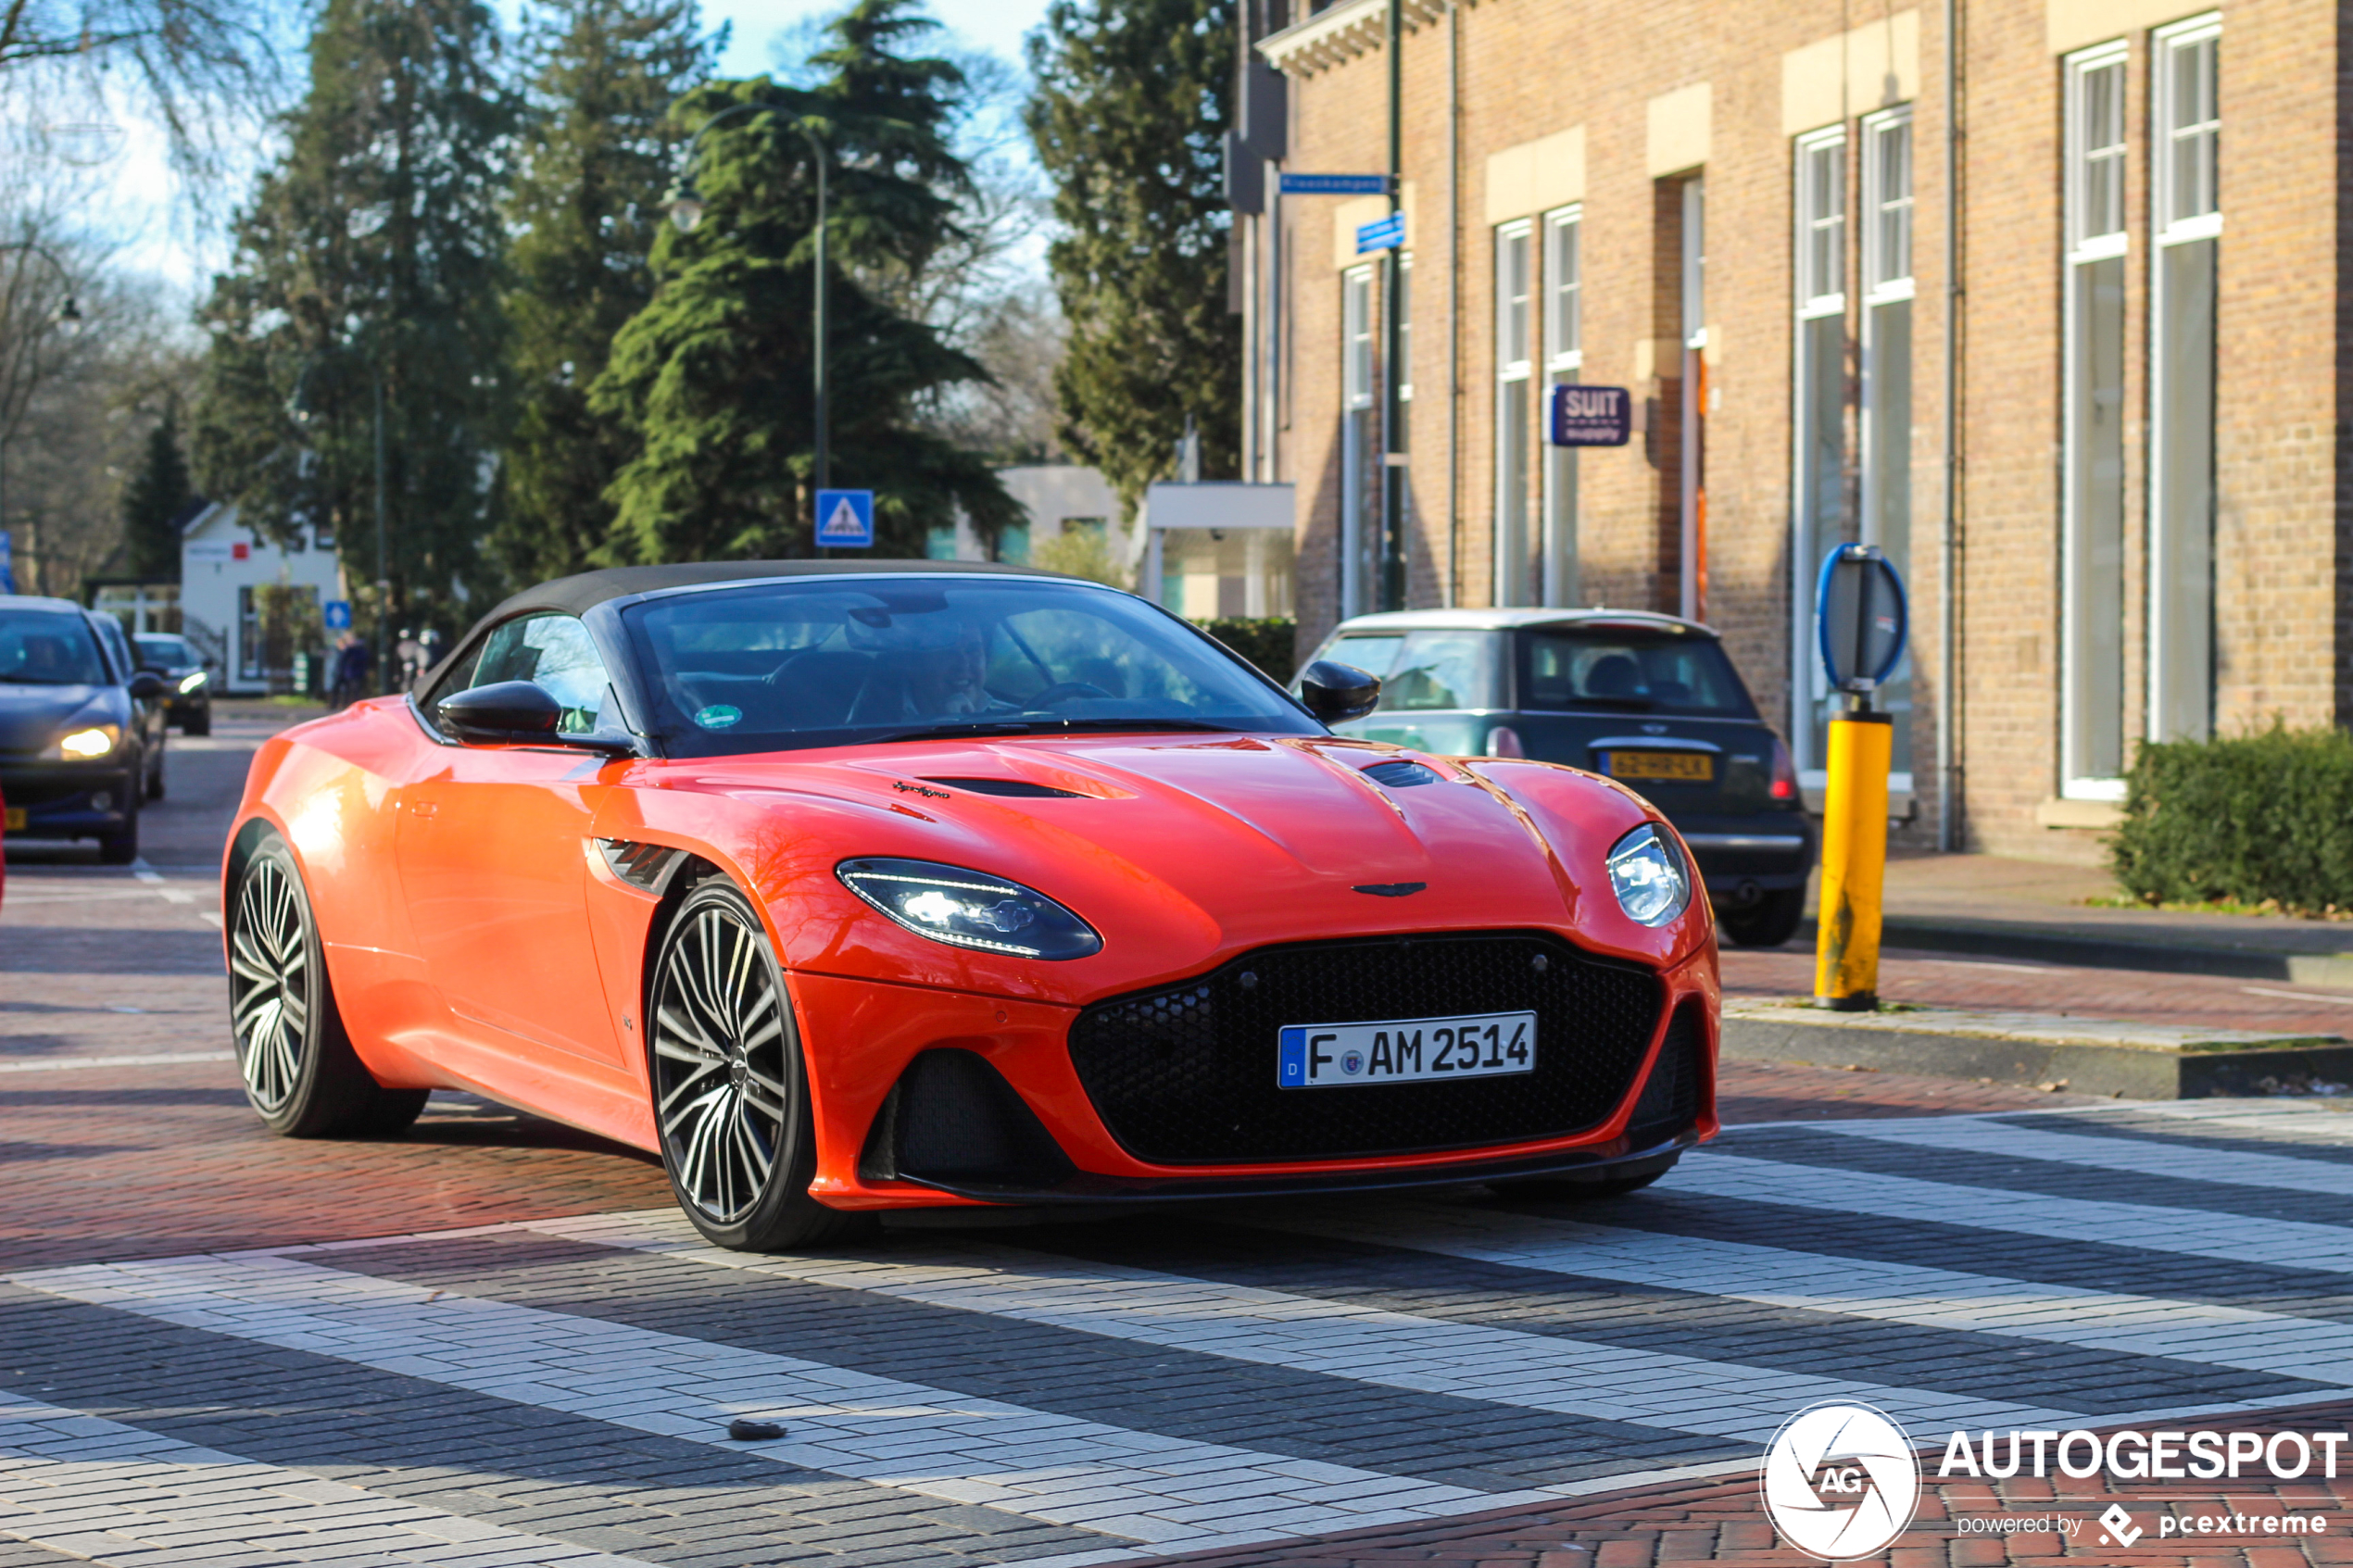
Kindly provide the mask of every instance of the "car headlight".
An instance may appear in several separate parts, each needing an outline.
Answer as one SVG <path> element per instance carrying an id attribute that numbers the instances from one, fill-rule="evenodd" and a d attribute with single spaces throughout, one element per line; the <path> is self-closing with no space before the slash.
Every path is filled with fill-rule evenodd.
<path id="1" fill-rule="evenodd" d="M 193 672 L 182 679 L 178 685 L 178 690 L 182 694 L 192 693 L 206 683 L 208 678 L 206 671 L 200 670 Z"/>
<path id="2" fill-rule="evenodd" d="M 112 751 L 118 740 L 118 732 L 114 726 L 107 725 L 71 731 L 61 737 L 57 744 L 58 754 L 68 760 L 87 760 L 105 757 Z"/>
<path id="3" fill-rule="evenodd" d="M 1691 876 L 1679 847 L 1654 825 L 1646 823 L 1623 836 L 1611 849 L 1605 861 L 1613 889 L 1623 911 L 1638 923 L 1653 927 L 1667 925 L 1685 910 L 1692 893 Z"/>
<path id="4" fill-rule="evenodd" d="M 1032 889 L 983 873 L 938 863 L 896 859 L 863 859 L 843 861 L 837 869 L 839 879 L 863 900 L 904 928 L 945 944 L 1016 956 L 1057 960 L 1088 957 L 1101 949 L 1102 938 L 1075 913 Z"/>

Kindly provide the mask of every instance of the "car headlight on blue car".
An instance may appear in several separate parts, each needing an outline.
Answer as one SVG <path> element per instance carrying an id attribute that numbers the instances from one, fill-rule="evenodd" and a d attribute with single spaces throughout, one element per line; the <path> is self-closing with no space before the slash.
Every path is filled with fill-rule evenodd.
<path id="1" fill-rule="evenodd" d="M 949 945 L 1014 956 L 1057 960 L 1089 957 L 1102 948 L 1102 938 L 1078 916 L 1051 898 L 1016 883 L 950 865 L 900 859 L 859 859 L 841 862 L 836 872 L 847 887 L 896 923 L 917 934 Z"/>
<path id="2" fill-rule="evenodd" d="M 192 672 L 182 679 L 178 684 L 178 690 L 182 695 L 191 694 L 206 684 L 208 680 L 208 674 L 205 671 L 199 670 Z"/>
<path id="3" fill-rule="evenodd" d="M 1655 824 L 1646 823 L 1621 837 L 1608 853 L 1606 863 L 1612 888 L 1624 913 L 1642 925 L 1659 928 L 1672 922 L 1687 909 L 1692 894 L 1692 875 L 1679 847 Z"/>
<path id="4" fill-rule="evenodd" d="M 73 728 L 61 735 L 57 744 L 57 755 L 66 760 L 85 761 L 105 758 L 114 750 L 120 739 L 120 732 L 114 724 Z"/>

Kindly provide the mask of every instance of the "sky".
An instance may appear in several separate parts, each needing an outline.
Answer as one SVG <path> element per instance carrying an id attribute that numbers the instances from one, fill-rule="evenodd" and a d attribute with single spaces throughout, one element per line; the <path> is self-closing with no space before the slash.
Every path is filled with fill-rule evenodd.
<path id="1" fill-rule="evenodd" d="M 93 227 L 119 241 L 119 261 L 129 269 L 156 274 L 195 300 L 211 272 L 225 262 L 226 249 L 218 229 L 192 221 L 169 169 L 161 134 L 132 114 L 118 113 L 124 133 L 120 149 L 105 167 L 89 171 L 98 185 L 92 205 Z M 773 69 L 774 45 L 780 35 L 838 11 L 846 0 L 702 0 L 707 25 L 732 24 L 730 46 L 719 64 L 723 76 L 753 76 Z M 930 0 L 929 11 L 954 37 L 941 42 L 987 51 L 1020 64 L 1023 35 L 1043 19 L 1047 0 Z M 512 19 L 516 0 L 493 0 L 502 13 Z"/>

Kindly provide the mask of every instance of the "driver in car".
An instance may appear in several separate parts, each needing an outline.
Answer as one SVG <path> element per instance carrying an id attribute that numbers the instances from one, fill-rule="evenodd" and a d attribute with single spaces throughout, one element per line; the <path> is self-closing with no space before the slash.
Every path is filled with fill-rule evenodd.
<path id="1" fill-rule="evenodd" d="M 1007 707 L 992 699 L 984 684 L 988 665 L 986 636 L 981 628 L 964 617 L 953 617 L 946 625 L 925 629 L 934 635 L 945 635 L 948 644 L 921 657 L 911 672 L 907 695 L 910 716 L 980 713 Z"/>

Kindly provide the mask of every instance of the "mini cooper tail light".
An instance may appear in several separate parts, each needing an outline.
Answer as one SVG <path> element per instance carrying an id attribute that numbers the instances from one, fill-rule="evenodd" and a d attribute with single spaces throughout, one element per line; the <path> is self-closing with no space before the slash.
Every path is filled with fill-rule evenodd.
<path id="1" fill-rule="evenodd" d="M 1102 938 L 1078 916 L 1049 897 L 1023 885 L 970 870 L 937 863 L 898 859 L 863 859 L 843 861 L 837 868 L 838 878 L 855 894 L 900 926 L 948 945 L 1021 957 L 1060 960 L 1091 956 L 1102 948 Z"/>
<path id="2" fill-rule="evenodd" d="M 1769 795 L 1775 801 L 1794 801 L 1799 796 L 1799 781 L 1791 753 L 1785 743 L 1776 737 L 1774 744 L 1772 770 Z"/>
<path id="3" fill-rule="evenodd" d="M 1652 927 L 1665 926 L 1682 913 L 1691 899 L 1692 879 L 1679 847 L 1654 823 L 1646 823 L 1621 837 L 1608 854 L 1606 863 L 1612 888 L 1624 912 L 1638 923 Z"/>
<path id="4" fill-rule="evenodd" d="M 1490 731 L 1486 750 L 1488 756 L 1496 758 L 1525 759 L 1527 754 L 1520 737 L 1515 729 L 1507 725 L 1498 725 Z"/>

